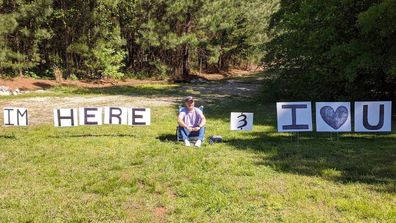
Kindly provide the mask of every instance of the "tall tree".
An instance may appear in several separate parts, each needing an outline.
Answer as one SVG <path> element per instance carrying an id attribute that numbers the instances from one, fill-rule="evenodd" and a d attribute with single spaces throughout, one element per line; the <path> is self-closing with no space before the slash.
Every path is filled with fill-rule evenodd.
<path id="1" fill-rule="evenodd" d="M 147 76 L 157 76 L 170 75 L 176 78 L 186 79 L 197 70 L 216 68 L 217 71 L 224 70 L 261 57 L 263 53 L 258 50 L 265 36 L 263 29 L 267 23 L 269 11 L 273 10 L 274 1 L 250 0 L 245 1 L 229 0 L 115 0 L 39 0 L 35 1 L 25 0 L 1 0 L 0 5 L 0 49 L 0 72 L 19 74 L 34 72 L 42 76 L 50 74 L 56 69 L 63 71 L 64 77 L 91 78 L 121 78 L 126 73 Z"/>
<path id="2" fill-rule="evenodd" d="M 46 39 L 50 38 L 50 35 L 44 27 L 49 14 L 51 13 L 51 0 L 33 1 L 25 1 L 19 0 L 9 1 L 2 1 L 0 7 L 1 16 L 0 17 L 3 21 L 0 29 L 1 30 L 1 46 L 4 50 L 0 58 L 1 62 L 0 66 L 5 72 L 10 71 L 15 74 L 23 75 L 23 71 L 29 69 L 33 68 L 39 64 L 41 60 L 41 55 L 38 53 L 39 49 L 39 44 Z"/>
<path id="3" fill-rule="evenodd" d="M 348 1 L 344 0 L 332 1 L 309 0 L 303 1 L 286 1 L 281 1 L 281 8 L 272 18 L 272 31 L 276 31 L 277 35 L 267 46 L 268 54 L 266 61 L 272 63 L 272 68 L 278 76 L 275 85 L 274 91 L 281 97 L 318 100 L 353 99 L 394 99 L 395 95 L 394 57 L 395 53 L 395 30 L 388 27 L 395 27 L 395 1 L 389 0 L 378 0 Z"/>

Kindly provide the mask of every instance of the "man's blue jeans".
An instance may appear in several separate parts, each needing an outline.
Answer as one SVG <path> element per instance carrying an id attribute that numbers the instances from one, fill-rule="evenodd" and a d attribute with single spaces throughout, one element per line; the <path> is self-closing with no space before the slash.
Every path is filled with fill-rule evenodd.
<path id="1" fill-rule="evenodd" d="M 182 137 L 183 141 L 185 140 L 189 140 L 191 136 L 192 137 L 198 137 L 199 140 L 203 141 L 205 134 L 205 127 L 200 128 L 200 130 L 198 131 L 193 132 L 189 132 L 187 128 L 185 128 L 179 127 L 180 134 Z"/>

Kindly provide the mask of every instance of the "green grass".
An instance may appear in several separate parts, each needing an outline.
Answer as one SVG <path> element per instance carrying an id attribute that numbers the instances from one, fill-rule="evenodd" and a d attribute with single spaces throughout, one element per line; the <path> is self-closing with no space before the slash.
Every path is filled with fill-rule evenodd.
<path id="1" fill-rule="evenodd" d="M 210 146 L 206 144 L 201 149 L 187 148 L 173 141 L 175 128 L 176 107 L 152 107 L 152 126 L 144 127 L 111 126 L 64 128 L 55 128 L 49 125 L 34 126 L 26 128 L 0 128 L 0 222 L 150 222 L 154 221 L 191 222 L 396 222 L 396 134 L 340 134 L 338 140 L 336 135 L 313 133 L 300 134 L 298 141 L 296 135 L 276 133 L 275 105 L 261 102 L 260 98 L 239 102 L 236 98 L 224 100 L 215 104 L 205 104 L 208 121 L 207 135 L 223 135 L 224 143 Z M 136 88 L 117 88 L 95 92 L 72 88 L 59 89 L 55 91 L 57 95 L 96 94 L 174 94 L 179 92 L 173 85 L 151 86 L 146 85 Z M 255 127 L 253 132 L 229 132 L 229 115 L 231 111 L 255 111 Z M 5 101 L 14 99 L 8 96 Z"/>

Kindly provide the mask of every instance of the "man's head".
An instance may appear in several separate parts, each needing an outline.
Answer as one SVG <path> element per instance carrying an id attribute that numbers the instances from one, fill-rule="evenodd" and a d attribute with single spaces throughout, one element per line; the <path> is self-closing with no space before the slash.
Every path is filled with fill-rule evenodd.
<path id="1" fill-rule="evenodd" d="M 185 105 L 187 109 L 192 110 L 194 109 L 194 98 L 191 96 L 189 96 L 184 99 Z"/>

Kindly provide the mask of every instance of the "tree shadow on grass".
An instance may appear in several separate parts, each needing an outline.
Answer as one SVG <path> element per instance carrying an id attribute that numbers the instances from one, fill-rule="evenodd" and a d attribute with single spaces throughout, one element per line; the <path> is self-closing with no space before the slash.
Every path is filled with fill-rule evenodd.
<path id="1" fill-rule="evenodd" d="M 237 149 L 260 151 L 258 155 L 260 161 L 255 164 L 270 166 L 279 171 L 302 175 L 313 176 L 318 176 L 326 179 L 344 183 L 355 182 L 359 182 L 369 184 L 386 184 L 385 191 L 395 193 L 396 171 L 396 149 L 394 145 L 396 135 L 365 135 L 361 134 L 341 136 L 340 135 L 338 141 L 335 137 L 331 138 L 329 134 L 319 134 L 313 133 L 301 134 L 297 141 L 295 135 L 292 141 L 290 137 L 284 134 L 274 133 L 251 133 L 252 139 L 233 139 L 225 140 L 225 142 Z"/>
<path id="2" fill-rule="evenodd" d="M 212 120 L 220 120 L 226 122 L 230 122 L 230 116 L 231 112 L 249 112 L 254 113 L 254 125 L 262 125 L 267 126 L 271 125 L 272 127 L 275 123 L 276 117 L 276 108 L 274 103 L 268 103 L 264 102 L 259 98 L 237 98 L 231 96 L 218 99 L 216 99 L 205 104 L 205 108 L 204 112 L 207 118 L 209 118 Z"/>
<path id="3" fill-rule="evenodd" d="M 224 143 L 240 150 L 248 150 L 257 154 L 259 161 L 255 164 L 270 166 L 279 171 L 308 176 L 317 176 L 329 180 L 342 183 L 359 182 L 374 186 L 376 191 L 380 187 L 382 192 L 396 193 L 396 134 L 366 134 L 348 133 L 342 134 L 318 133 L 314 132 L 310 133 L 289 134 L 288 133 L 266 132 L 258 132 L 244 133 L 243 136 L 230 139 L 225 138 Z M 254 126 L 268 126 L 276 130 L 276 102 L 267 103 L 261 96 L 249 99 L 240 99 L 231 97 L 208 104 L 205 111 L 208 118 L 212 120 L 216 119 L 228 123 L 232 112 L 254 112 Z"/>
<path id="4" fill-rule="evenodd" d="M 138 136 L 137 135 L 131 134 L 73 134 L 71 135 L 57 135 L 49 136 L 49 138 L 53 138 L 57 139 L 62 138 L 93 138 L 110 137 L 117 137 L 115 138 L 124 137 L 129 137 L 133 138 Z"/>
<path id="5" fill-rule="evenodd" d="M 17 139 L 17 137 L 12 135 L 0 135 L 0 139 L 6 139 L 13 140 Z"/>
<path id="6" fill-rule="evenodd" d="M 177 142 L 176 139 L 176 134 L 163 134 L 155 138 L 158 140 L 162 142 Z"/>

